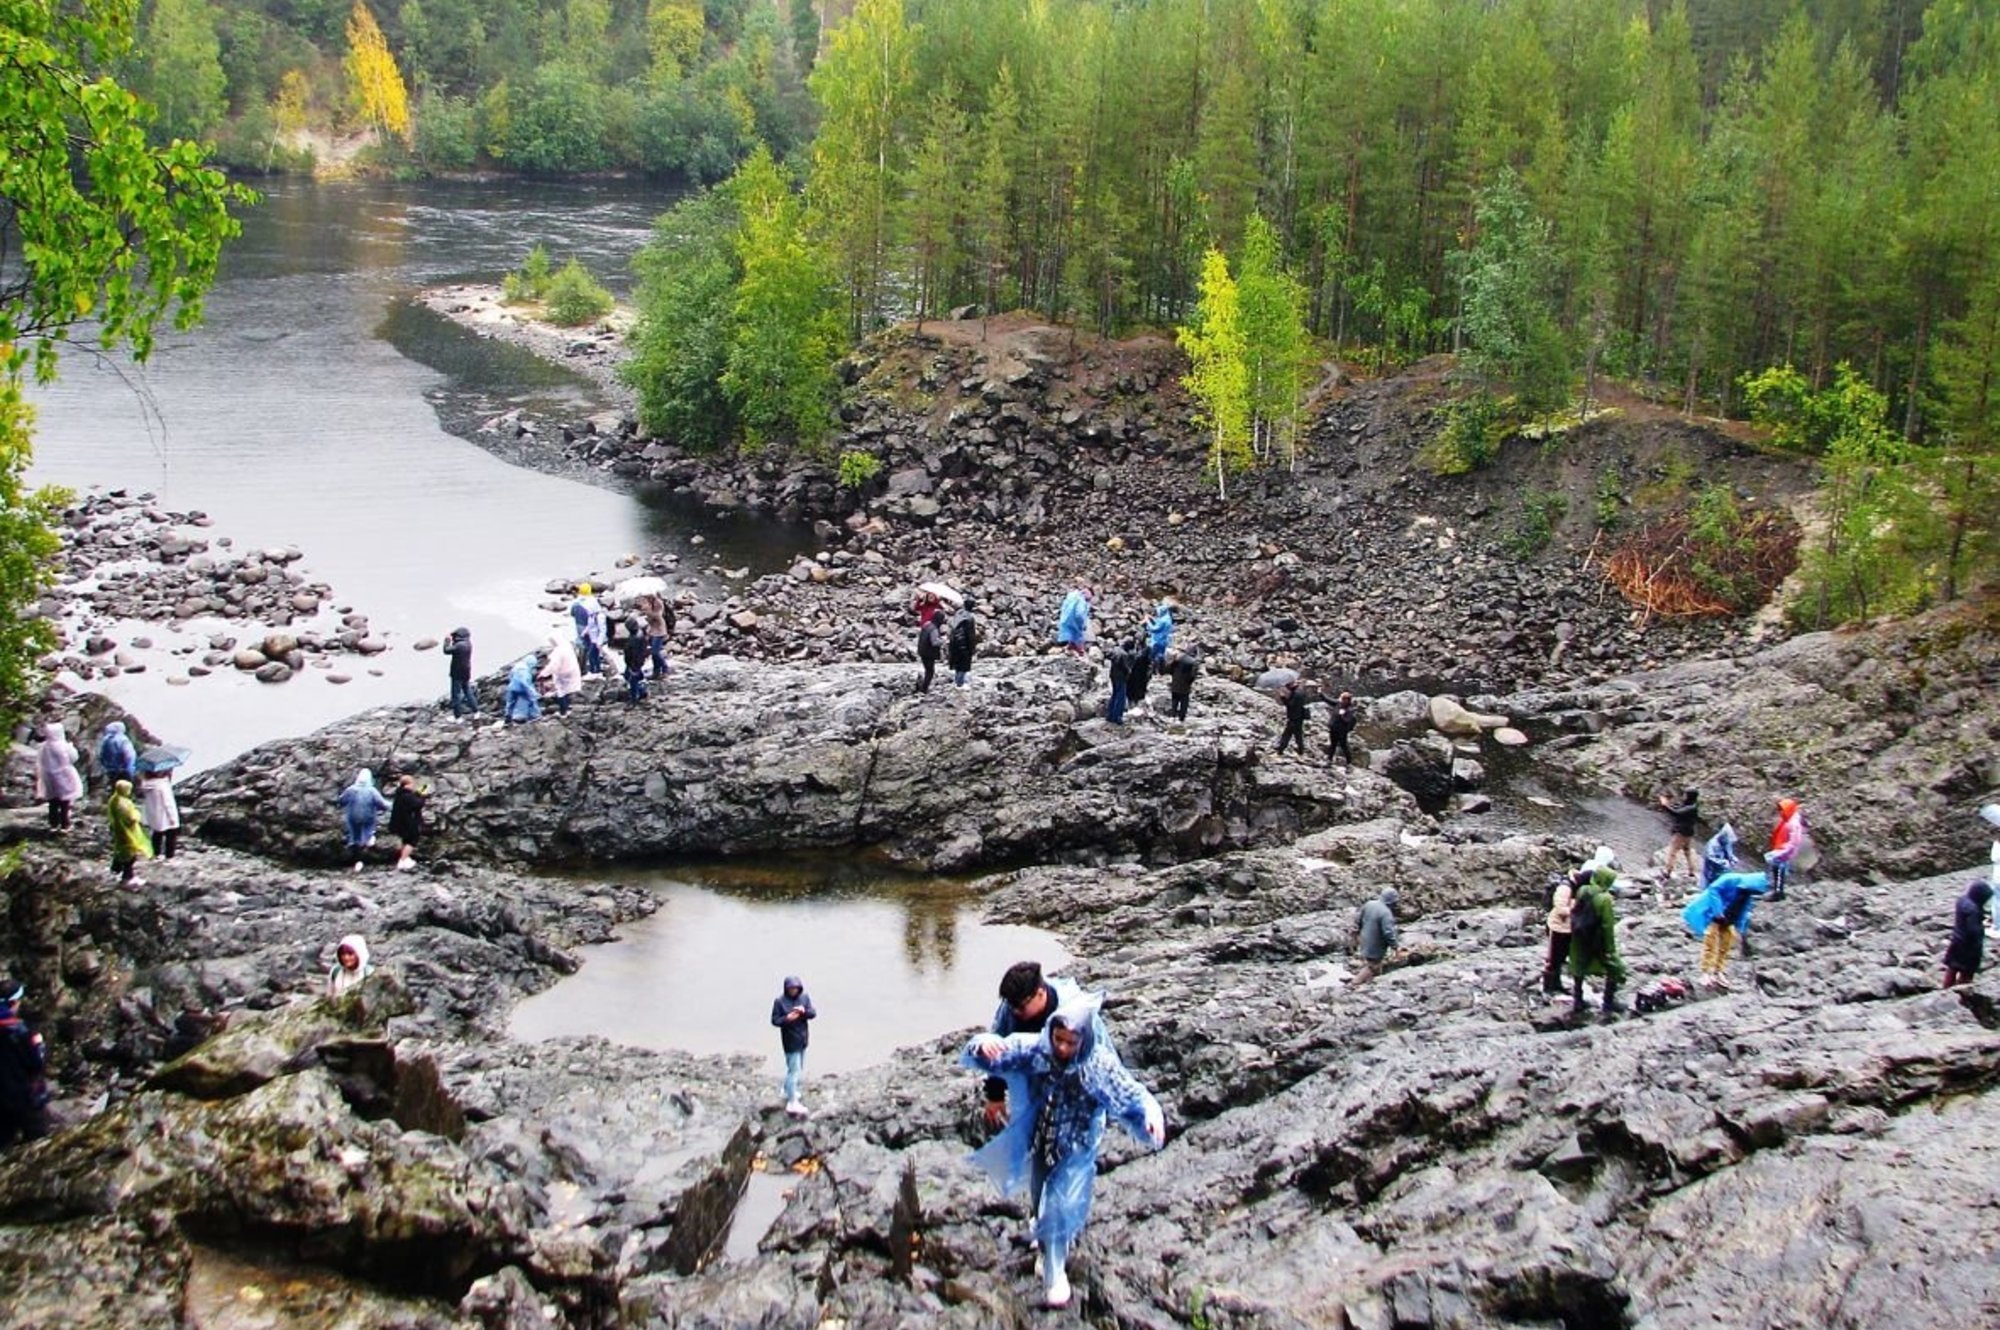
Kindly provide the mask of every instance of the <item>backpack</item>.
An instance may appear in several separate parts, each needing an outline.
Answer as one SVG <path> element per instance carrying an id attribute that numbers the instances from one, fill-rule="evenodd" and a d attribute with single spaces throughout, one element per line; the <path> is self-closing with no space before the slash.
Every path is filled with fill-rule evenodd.
<path id="1" fill-rule="evenodd" d="M 1594 902 L 1595 891 L 1587 885 L 1578 889 L 1572 904 L 1570 917 L 1572 946 L 1588 942 L 1590 949 L 1594 949 L 1602 931 L 1602 921 Z"/>

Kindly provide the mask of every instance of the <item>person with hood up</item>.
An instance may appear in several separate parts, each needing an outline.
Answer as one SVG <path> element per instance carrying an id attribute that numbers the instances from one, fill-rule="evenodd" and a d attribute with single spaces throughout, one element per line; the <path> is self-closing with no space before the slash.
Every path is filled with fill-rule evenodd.
<path id="1" fill-rule="evenodd" d="M 1057 642 L 1076 655 L 1083 655 L 1086 649 L 1091 605 L 1091 594 L 1088 588 L 1072 589 L 1065 597 L 1059 612 Z"/>
<path id="2" fill-rule="evenodd" d="M 47 1135 L 49 1127 L 46 1109 L 50 1095 L 45 1075 L 46 1051 L 42 1035 L 27 1025 L 19 1014 L 19 1005 L 26 992 L 23 985 L 11 978 L 0 979 L 0 1151 L 18 1142 L 28 1143 Z"/>
<path id="3" fill-rule="evenodd" d="M 414 869 L 414 853 L 423 833 L 423 812 L 428 793 L 419 789 L 414 776 L 406 773 L 400 776 L 391 803 L 388 828 L 400 840 L 396 869 L 406 871 Z"/>
<path id="4" fill-rule="evenodd" d="M 372 971 L 367 943 L 360 934 L 349 934 L 340 939 L 336 948 L 335 961 L 328 974 L 325 995 L 329 998 L 338 998 L 358 986 Z"/>
<path id="5" fill-rule="evenodd" d="M 1718 878 L 1735 870 L 1738 837 L 1732 825 L 1725 822 L 1706 842 L 1699 870 L 1699 886 L 1705 890 Z"/>
<path id="6" fill-rule="evenodd" d="M 1772 883 L 1770 898 L 1775 901 L 1784 899 L 1791 874 L 1806 843 L 1806 832 L 1802 808 L 1796 800 L 1782 797 L 1777 803 L 1777 818 L 1765 858 L 1766 869 Z"/>
<path id="7" fill-rule="evenodd" d="M 922 669 L 922 673 L 918 687 L 918 692 L 928 692 L 931 686 L 937 661 L 943 653 L 944 643 L 941 615 L 934 613 L 923 619 L 918 630 L 916 650 Z"/>
<path id="8" fill-rule="evenodd" d="M 1365 982 L 1380 974 L 1387 964 L 1390 953 L 1399 944 L 1399 934 L 1394 911 L 1400 895 L 1395 888 L 1386 888 L 1377 899 L 1365 903 L 1357 913 L 1357 946 L 1361 960 L 1355 982 Z"/>
<path id="9" fill-rule="evenodd" d="M 1351 769 L 1353 761 L 1349 738 L 1357 722 L 1357 708 L 1351 692 L 1341 691 L 1331 709 L 1329 729 L 1328 763 L 1332 763 L 1337 753 Z"/>
<path id="10" fill-rule="evenodd" d="M 1302 679 L 1292 679 L 1278 687 L 1277 698 L 1285 711 L 1285 724 L 1277 745 L 1276 753 L 1283 754 L 1288 744 L 1295 745 L 1297 751 L 1302 757 L 1304 750 L 1304 727 L 1312 700 L 1309 683 Z"/>
<path id="11" fill-rule="evenodd" d="M 133 785 L 129 779 L 119 779 L 114 783 L 112 793 L 106 805 L 111 844 L 111 868 L 124 886 L 135 888 L 145 885 L 144 880 L 136 875 L 136 862 L 153 857 L 151 843 L 145 832 L 140 811 L 133 798 Z"/>
<path id="12" fill-rule="evenodd" d="M 524 723 L 538 719 L 541 713 L 535 682 L 536 657 L 531 653 L 517 661 L 511 668 L 503 701 L 504 719 L 509 723 Z M 557 646 L 567 647 L 566 643 L 552 639 L 552 655 Z M 575 669 L 575 658 L 572 652 L 569 657 L 572 669 Z"/>
<path id="13" fill-rule="evenodd" d="M 625 632 L 621 640 L 621 647 L 628 704 L 647 700 L 648 694 L 645 679 L 645 673 L 648 660 L 648 645 L 643 622 L 635 614 L 624 621 Z"/>
<path id="14" fill-rule="evenodd" d="M 1697 983 L 1703 987 L 1725 989 L 1729 987 L 1725 975 L 1727 963 L 1740 935 L 1745 932 L 1756 898 L 1769 890 L 1769 878 L 1763 873 L 1732 872 L 1718 876 L 1683 909 L 1683 920 L 1691 935 L 1703 940 Z"/>
<path id="15" fill-rule="evenodd" d="M 36 798 L 46 803 L 48 826 L 57 832 L 66 833 L 72 827 L 73 803 L 84 794 L 84 781 L 76 766 L 77 752 L 67 739 L 63 724 L 51 721 L 44 728 L 44 739 L 37 751 L 35 769 Z"/>
<path id="16" fill-rule="evenodd" d="M 154 852 L 163 860 L 173 859 L 176 849 L 181 821 L 170 769 L 149 770 L 142 776 L 139 789 L 144 823 L 151 839 Z"/>
<path id="17" fill-rule="evenodd" d="M 1108 722 L 1114 725 L 1122 725 L 1128 701 L 1128 690 L 1136 647 L 1136 642 L 1113 646 L 1105 659 L 1110 688 L 1110 695 L 1105 715 Z"/>
<path id="18" fill-rule="evenodd" d="M 567 715 L 574 697 L 581 690 L 583 675 L 575 650 L 557 634 L 550 637 L 548 643 L 548 658 L 536 677 L 548 681 L 552 700 L 558 715 Z"/>
<path id="19" fill-rule="evenodd" d="M 354 858 L 353 871 L 360 872 L 363 867 L 362 853 L 374 843 L 380 813 L 390 811 L 391 806 L 376 787 L 371 771 L 365 768 L 358 771 L 354 781 L 337 796 L 335 801 L 342 807 L 346 849 Z"/>
<path id="20" fill-rule="evenodd" d="M 1193 685 L 1199 673 L 1201 658 L 1197 647 L 1191 645 L 1176 653 L 1169 667 L 1169 689 L 1171 718 L 1177 721 L 1186 721 Z"/>
<path id="21" fill-rule="evenodd" d="M 137 753 L 122 721 L 111 721 L 106 726 L 97 750 L 98 764 L 107 781 L 113 783 L 119 780 L 132 781 L 136 776 Z"/>
<path id="22" fill-rule="evenodd" d="M 1020 961 L 1006 969 L 998 986 L 999 1003 L 989 1025 L 988 1033 L 1001 1038 L 1019 1034 L 1039 1035 L 1055 1012 L 1084 994 L 1077 982 L 1064 976 L 1045 976 L 1038 961 Z M 989 1075 L 983 1085 L 983 1122 L 990 1132 L 1002 1129 L 1027 1106 L 1022 1102 L 1009 1103 L 1009 1085 L 1004 1078 Z M 1116 1054 L 1100 1016 L 1097 1021 L 1094 1038 Z"/>
<path id="23" fill-rule="evenodd" d="M 1974 879 L 1956 903 L 1951 937 L 1944 957 L 1943 987 L 1947 988 L 1972 981 L 1981 968 L 1987 907 L 1994 894 L 1992 886 L 1983 879 Z"/>
<path id="24" fill-rule="evenodd" d="M 967 597 L 951 620 L 946 635 L 947 664 L 953 673 L 955 687 L 962 688 L 966 687 L 978 643 L 978 627 L 973 612 L 973 600 Z"/>
<path id="25" fill-rule="evenodd" d="M 809 1022 L 816 1018 L 817 1012 L 799 976 L 793 975 L 784 978 L 780 995 L 772 1002 L 771 1024 L 779 1030 L 786 1071 L 783 1084 L 786 1111 L 789 1115 L 802 1118 L 809 1115 L 800 1098 L 800 1085 L 809 1037 Z"/>
<path id="26" fill-rule="evenodd" d="M 1171 644 L 1175 621 L 1171 602 L 1162 600 L 1157 607 L 1154 615 L 1147 627 L 1151 663 L 1157 666 L 1164 666 Z"/>
<path id="27" fill-rule="evenodd" d="M 589 583 L 579 583 L 576 597 L 569 608 L 575 631 L 575 647 L 583 667 L 593 674 L 601 673 L 604 669 L 602 649 L 607 639 L 607 626 L 605 614 Z"/>
<path id="28" fill-rule="evenodd" d="M 469 628 L 459 627 L 452 630 L 441 648 L 449 658 L 448 670 L 450 693 L 450 705 L 454 718 L 477 713 L 478 703 L 472 684 L 472 644 Z"/>
<path id="29" fill-rule="evenodd" d="M 1127 685 L 1127 703 L 1129 708 L 1146 708 L 1150 715 L 1150 708 L 1147 703 L 1147 695 L 1154 673 L 1154 659 L 1149 650 L 1142 648 L 1136 638 L 1125 644 L 1131 664 Z"/>
<path id="30" fill-rule="evenodd" d="M 1601 975 L 1605 982 L 1601 1016 L 1607 1021 L 1615 1019 L 1619 1010 L 1614 992 L 1627 976 L 1616 941 L 1616 908 L 1609 889 L 1616 880 L 1616 869 L 1606 862 L 1597 868 L 1576 892 L 1572 909 L 1569 964 L 1573 980 L 1571 1021 L 1581 1021 L 1584 1012 L 1583 989 L 1586 976 Z"/>
<path id="31" fill-rule="evenodd" d="M 1674 877 L 1676 861 L 1685 860 L 1689 875 L 1698 876 L 1692 849 L 1692 842 L 1700 816 L 1699 805 L 1699 790 L 1687 788 L 1678 804 L 1664 794 L 1659 797 L 1659 804 L 1665 811 L 1670 821 L 1670 840 L 1666 855 L 1665 876 L 1669 881 Z"/>
<path id="32" fill-rule="evenodd" d="M 973 1037 L 962 1054 L 963 1065 L 1007 1081 L 1011 1097 L 1026 1106 L 1001 1133 L 970 1157 L 1010 1197 L 1026 1187 L 1034 1217 L 1033 1232 L 1047 1307 L 1067 1307 L 1072 1295 L 1066 1268 L 1070 1250 L 1087 1223 L 1106 1120 L 1116 1118 L 1136 1140 L 1157 1150 L 1165 1141 L 1164 1117 L 1159 1103 L 1122 1064 L 1100 1033 L 1101 992 L 1072 998 L 1050 1016 L 1042 1032 L 1001 1038 L 989 1033 Z"/>

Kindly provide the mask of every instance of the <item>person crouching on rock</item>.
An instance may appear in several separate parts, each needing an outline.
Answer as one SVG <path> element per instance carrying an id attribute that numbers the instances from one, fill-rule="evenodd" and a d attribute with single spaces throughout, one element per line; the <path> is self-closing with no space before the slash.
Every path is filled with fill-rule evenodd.
<path id="1" fill-rule="evenodd" d="M 1053 1308 L 1067 1307 L 1072 1295 L 1066 1269 L 1070 1250 L 1087 1222 L 1106 1119 L 1115 1118 L 1138 1140 L 1156 1149 L 1165 1143 L 1161 1105 L 1120 1062 L 1107 1042 L 1098 1037 L 1102 993 L 1075 997 L 1052 1014 L 1040 1035 L 1018 1034 L 1005 1039 L 986 1033 L 972 1038 L 962 1056 L 963 1065 L 1001 1077 L 1028 1110 L 1015 1116 L 1004 1131 L 970 1157 L 1010 1196 L 1027 1187 L 1036 1217 L 1034 1231 L 1045 1304 Z"/>
<path id="2" fill-rule="evenodd" d="M 536 677 L 547 681 L 552 699 L 558 715 L 567 716 L 573 698 L 581 690 L 583 674 L 574 648 L 558 635 L 551 635 L 548 644 L 548 659 Z"/>
<path id="3" fill-rule="evenodd" d="M 508 724 L 524 723 L 538 719 L 541 713 L 535 682 L 536 657 L 531 653 L 515 663 L 510 672 L 504 697 L 503 715 Z M 568 645 L 551 638 L 552 657 L 557 647 Z M 575 667 L 575 657 L 572 651 L 569 657 L 573 671 Z"/>
<path id="4" fill-rule="evenodd" d="M 140 811 L 133 798 L 133 786 L 129 779 L 116 780 L 106 808 L 111 840 L 111 868 L 125 887 L 136 888 L 145 885 L 144 880 L 136 876 L 137 861 L 152 857 L 152 847 L 144 828 Z"/>
<path id="5" fill-rule="evenodd" d="M 423 812 L 427 795 L 418 789 L 414 776 L 405 773 L 399 779 L 391 804 L 388 827 L 391 833 L 399 838 L 400 846 L 395 866 L 397 870 L 408 871 L 414 869 L 414 853 L 421 838 L 423 829 Z"/>
<path id="6" fill-rule="evenodd" d="M 649 658 L 649 650 L 643 623 L 636 615 L 624 620 L 624 633 L 620 644 L 623 663 L 623 677 L 626 684 L 628 704 L 646 701 L 648 694 L 645 679 L 645 673 Z"/>
<path id="7" fill-rule="evenodd" d="M 326 986 L 326 997 L 338 998 L 358 986 L 371 972 L 368 946 L 360 934 L 350 934 L 341 938 L 337 945 L 334 964 L 329 971 Z"/>
<path id="8" fill-rule="evenodd" d="M 1745 932 L 1756 899 L 1770 888 L 1769 878 L 1763 873 L 1728 873 L 1718 877 L 1683 909 L 1683 920 L 1691 934 L 1703 940 L 1697 983 L 1702 987 L 1727 989 L 1726 966 L 1740 934 Z"/>
<path id="9" fill-rule="evenodd" d="M 1399 934 L 1394 911 L 1400 895 L 1394 888 L 1387 888 L 1376 899 L 1365 903 L 1357 914 L 1357 946 L 1361 961 L 1355 982 L 1367 982 L 1387 968 L 1390 954 L 1399 944 Z"/>
<path id="10" fill-rule="evenodd" d="M 351 784 L 335 798 L 342 809 L 346 848 L 354 860 L 352 869 L 358 873 L 363 867 L 363 852 L 374 844 L 380 814 L 390 810 L 390 805 L 377 788 L 370 770 L 361 768 Z"/>
<path id="11" fill-rule="evenodd" d="M 1943 987 L 1948 988 L 1972 981 L 1982 965 L 1985 923 L 1988 903 L 1993 897 L 1993 888 L 1984 880 L 1974 879 L 1956 903 L 1951 937 L 1944 959 Z"/>
<path id="12" fill-rule="evenodd" d="M 1628 977 L 1617 947 L 1615 905 L 1609 889 L 1616 878 L 1615 870 L 1606 864 L 1594 870 L 1589 879 L 1576 891 L 1571 916 L 1569 964 L 1573 981 L 1571 1021 L 1579 1021 L 1584 1017 L 1583 989 L 1586 976 L 1601 975 L 1605 983 L 1601 1015 L 1608 1021 L 1615 1018 L 1619 1010 L 1615 996 L 1616 989 Z"/>

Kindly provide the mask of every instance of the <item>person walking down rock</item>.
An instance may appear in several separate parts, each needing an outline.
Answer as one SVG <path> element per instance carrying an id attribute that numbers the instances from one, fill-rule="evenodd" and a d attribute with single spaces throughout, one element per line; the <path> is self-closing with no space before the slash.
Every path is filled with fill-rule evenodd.
<path id="1" fill-rule="evenodd" d="M 42 1035 L 26 1023 L 18 1010 L 25 995 L 24 985 L 12 978 L 0 979 L 0 1150 L 37 1140 L 48 1134 L 47 1104 L 51 1098 L 46 1078 L 46 1049 Z"/>
<path id="2" fill-rule="evenodd" d="M 1697 982 L 1701 987 L 1727 989 L 1726 967 L 1740 935 L 1745 932 L 1756 898 L 1770 889 L 1768 875 L 1760 873 L 1737 872 L 1720 875 L 1683 909 L 1683 920 L 1691 935 L 1703 939 Z"/>
<path id="3" fill-rule="evenodd" d="M 979 636 L 971 598 L 967 597 L 950 622 L 947 632 L 947 663 L 953 674 L 955 686 L 962 689 L 966 686 L 977 648 Z"/>
<path id="4" fill-rule="evenodd" d="M 1175 622 L 1172 604 L 1168 601 L 1161 601 L 1157 607 L 1154 615 L 1147 627 L 1148 643 L 1151 662 L 1156 666 L 1164 666 L 1171 645 Z"/>
<path id="5" fill-rule="evenodd" d="M 1982 966 L 1987 907 L 1994 894 L 1992 886 L 1983 879 L 1974 879 L 1956 903 L 1950 940 L 1944 958 L 1943 988 L 1971 982 Z"/>
<path id="6" fill-rule="evenodd" d="M 1387 888 L 1378 897 L 1364 904 L 1357 913 L 1356 927 L 1358 952 L 1360 960 L 1355 982 L 1365 982 L 1380 974 L 1388 966 L 1390 954 L 1399 944 L 1399 932 L 1394 912 L 1400 895 L 1395 888 Z"/>
<path id="7" fill-rule="evenodd" d="M 353 858 L 353 871 L 360 872 L 363 867 L 363 852 L 374 844 L 380 814 L 389 811 L 391 806 L 377 788 L 370 770 L 361 768 L 353 781 L 335 799 L 342 809 L 346 849 Z"/>
<path id="8" fill-rule="evenodd" d="M 1285 711 L 1285 724 L 1280 736 L 1276 750 L 1280 755 L 1285 752 L 1288 744 L 1294 745 L 1301 757 L 1304 751 L 1304 728 L 1311 703 L 1311 697 L 1305 680 L 1292 680 L 1281 685 L 1276 696 Z"/>
<path id="9" fill-rule="evenodd" d="M 623 663 L 623 676 L 626 686 L 628 704 L 645 701 L 648 697 L 645 674 L 648 658 L 648 645 L 643 622 L 636 615 L 626 619 L 620 645 Z"/>
<path id="10" fill-rule="evenodd" d="M 472 683 L 472 644 L 469 628 L 459 627 L 454 629 L 444 642 L 442 649 L 449 658 L 448 670 L 450 691 L 450 705 L 454 718 L 477 713 L 478 707 L 477 699 Z"/>
<path id="11" fill-rule="evenodd" d="M 1171 717 L 1177 721 L 1186 721 L 1193 686 L 1200 670 L 1200 652 L 1192 645 L 1177 652 L 1169 667 L 1169 689 Z"/>
<path id="12" fill-rule="evenodd" d="M 1689 876 L 1698 876 L 1692 848 L 1692 842 L 1700 815 L 1698 789 L 1688 788 L 1677 803 L 1666 795 L 1659 796 L 1659 804 L 1665 810 L 1670 822 L 1670 839 L 1666 854 L 1665 877 L 1670 881 L 1675 875 L 1676 861 L 1685 861 Z"/>
<path id="13" fill-rule="evenodd" d="M 779 1030 L 786 1072 L 783 1083 L 786 1113 L 795 1117 L 809 1116 L 800 1096 L 800 1086 L 809 1039 L 809 1021 L 816 1019 L 817 1012 L 799 976 L 784 977 L 780 995 L 772 1001 L 771 1024 Z"/>
<path id="14" fill-rule="evenodd" d="M 140 785 L 140 796 L 144 824 L 149 834 L 155 854 L 163 860 L 171 860 L 175 855 L 181 822 L 171 770 L 152 770 L 143 775 Z"/>
<path id="15" fill-rule="evenodd" d="M 101 737 L 96 754 L 99 767 L 108 786 L 120 780 L 133 781 L 136 777 L 137 752 L 127 734 L 125 723 L 113 720 L 107 724 Z"/>
<path id="16" fill-rule="evenodd" d="M 1077 655 L 1083 655 L 1086 649 L 1091 605 L 1091 592 L 1086 588 L 1076 588 L 1066 594 L 1059 612 L 1057 638 L 1058 644 Z"/>
<path id="17" fill-rule="evenodd" d="M 414 869 L 414 855 L 423 833 L 423 814 L 428 795 L 418 787 L 414 776 L 406 773 L 400 776 L 390 805 L 388 829 L 400 841 L 396 869 L 406 871 Z"/>
<path id="18" fill-rule="evenodd" d="M 928 692 L 931 686 L 937 661 L 943 653 L 944 643 L 940 617 L 935 614 L 923 620 L 918 630 L 916 649 L 922 672 L 918 687 L 918 692 Z"/>
<path id="19" fill-rule="evenodd" d="M 1576 891 L 1588 874 L 1581 869 L 1554 876 L 1547 897 L 1548 912 L 1546 917 L 1547 947 L 1542 979 L 1543 994 L 1556 995 L 1563 992 L 1562 969 L 1568 957 L 1571 938 L 1571 919 Z"/>
<path id="20" fill-rule="evenodd" d="M 541 713 L 535 682 L 536 657 L 531 653 L 516 662 L 510 671 L 504 699 L 504 719 L 509 724 L 524 723 L 538 719 Z M 552 639 L 552 654 L 556 645 L 567 646 Z M 569 658 L 573 669 L 575 660 L 573 653 Z"/>
<path id="21" fill-rule="evenodd" d="M 1798 802 L 1790 798 L 1781 798 L 1777 805 L 1777 818 L 1764 861 L 1773 885 L 1769 896 L 1775 901 L 1784 899 L 1794 868 L 1799 866 L 1800 857 L 1808 841 L 1803 811 Z"/>
<path id="22" fill-rule="evenodd" d="M 548 644 L 548 659 L 535 677 L 548 682 L 550 695 L 558 715 L 567 716 L 572 702 L 582 686 L 583 673 L 575 651 L 558 634 L 550 637 Z"/>
<path id="23" fill-rule="evenodd" d="M 336 946 L 335 961 L 328 974 L 326 985 L 326 997 L 338 998 L 357 987 L 372 971 L 368 946 L 360 934 L 350 934 L 341 938 Z"/>
<path id="24" fill-rule="evenodd" d="M 145 885 L 144 880 L 135 875 L 137 862 L 152 857 L 152 846 L 144 828 L 141 812 L 133 798 L 133 785 L 129 779 L 119 779 L 114 784 L 106 806 L 111 842 L 111 868 L 124 886 L 134 888 Z"/>
<path id="25" fill-rule="evenodd" d="M 1733 825 L 1725 822 L 1706 842 L 1699 870 L 1699 886 L 1705 890 L 1718 878 L 1735 870 L 1738 837 Z"/>
<path id="26" fill-rule="evenodd" d="M 666 643 L 675 626 L 676 618 L 673 608 L 662 595 L 652 592 L 645 592 L 634 601 L 634 608 L 643 619 L 652 677 L 655 681 L 665 678 L 672 670 L 665 653 Z"/>
<path id="27" fill-rule="evenodd" d="M 1122 725 L 1128 701 L 1128 692 L 1135 644 L 1114 645 L 1106 657 L 1106 664 L 1110 687 L 1110 695 L 1105 715 L 1108 722 L 1114 725 Z"/>
<path id="28" fill-rule="evenodd" d="M 1006 1128 L 971 1157 L 1008 1196 L 1027 1189 L 1035 1216 L 1033 1232 L 1047 1307 L 1066 1307 L 1073 1296 L 1066 1270 L 1070 1251 L 1087 1223 L 1106 1120 L 1115 1118 L 1137 1140 L 1157 1150 L 1165 1143 L 1162 1107 L 1098 1036 L 1102 993 L 1078 997 L 1054 1011 L 1041 1034 L 1018 1034 L 1002 1039 L 989 1033 L 973 1037 L 961 1057 L 964 1065 L 1002 1078 L 1025 1109 Z"/>
<path id="29" fill-rule="evenodd" d="M 1357 709 L 1351 692 L 1341 691 L 1332 707 L 1329 722 L 1328 761 L 1330 765 L 1337 754 L 1350 768 L 1353 764 L 1353 757 L 1348 741 L 1357 721 Z"/>
<path id="30" fill-rule="evenodd" d="M 1082 996 L 1084 991 L 1073 980 L 1062 976 L 1045 976 L 1039 962 L 1023 961 L 1011 965 L 1003 974 L 998 987 L 999 1004 L 989 1024 L 988 1033 L 1003 1039 L 1016 1034 L 1039 1035 L 1056 1009 Z M 1018 1101 L 1010 1106 L 1008 1081 L 998 1075 L 989 1075 L 983 1082 L 983 1121 L 988 1130 L 999 1131 L 1026 1106 Z M 1107 1048 L 1112 1047 L 1100 1017 L 1095 1037 Z"/>
<path id="31" fill-rule="evenodd" d="M 1587 976 L 1603 976 L 1602 1017 L 1609 1022 L 1620 1012 L 1614 993 L 1628 975 L 1619 953 L 1616 936 L 1616 908 L 1609 889 L 1616 878 L 1615 870 L 1608 865 L 1595 870 L 1575 894 L 1572 910 L 1569 962 L 1573 982 L 1571 1021 L 1582 1021 L 1584 1011 L 1583 988 Z"/>
<path id="32" fill-rule="evenodd" d="M 1127 684 L 1127 704 L 1130 709 L 1145 708 L 1150 713 L 1147 697 L 1154 671 L 1154 660 L 1148 649 L 1143 649 L 1136 637 L 1125 645 L 1130 662 Z"/>
<path id="33" fill-rule="evenodd" d="M 78 754 L 67 738 L 63 724 L 51 721 L 44 727 L 44 738 L 36 753 L 35 772 L 36 798 L 47 805 L 47 822 L 50 829 L 60 833 L 67 833 L 72 827 L 74 802 L 84 794 L 84 781 L 76 765 Z"/>

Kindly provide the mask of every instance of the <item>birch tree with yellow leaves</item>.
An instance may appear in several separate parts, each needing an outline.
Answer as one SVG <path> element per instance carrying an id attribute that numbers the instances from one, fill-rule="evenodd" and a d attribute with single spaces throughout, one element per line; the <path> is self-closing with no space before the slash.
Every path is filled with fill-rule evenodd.
<path id="1" fill-rule="evenodd" d="M 381 132 L 395 135 L 406 144 L 410 141 L 411 125 L 406 86 L 375 17 L 362 0 L 356 0 L 346 27 L 348 50 L 344 63 L 352 102 L 358 116 Z"/>

